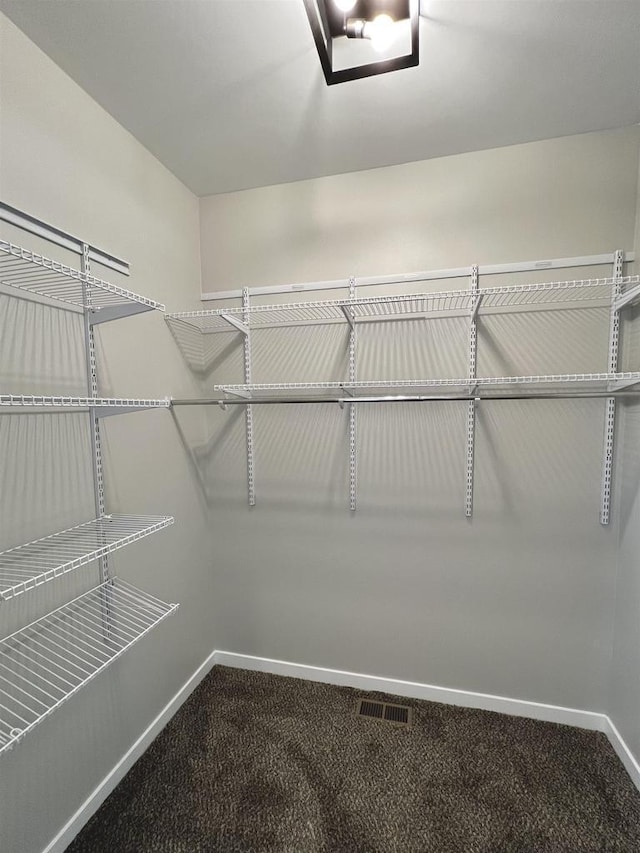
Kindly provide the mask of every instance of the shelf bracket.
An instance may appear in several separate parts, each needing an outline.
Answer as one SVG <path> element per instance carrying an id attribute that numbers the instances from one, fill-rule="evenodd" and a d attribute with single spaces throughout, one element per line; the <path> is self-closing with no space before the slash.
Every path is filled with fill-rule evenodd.
<path id="1" fill-rule="evenodd" d="M 357 406 L 352 404 L 349 407 L 349 505 L 350 511 L 355 512 L 357 507 Z M 349 346 L 349 383 L 357 382 L 357 330 L 352 308 L 347 312 L 342 305 L 343 311 L 350 325 Z M 349 298 L 354 300 L 356 293 L 356 279 L 352 275 L 349 279 Z M 353 395 L 348 389 L 344 388 L 347 394 Z"/>
<path id="2" fill-rule="evenodd" d="M 239 321 L 236 317 L 225 312 L 220 312 L 219 316 L 232 326 L 242 333 L 246 336 L 249 336 L 248 316 L 245 311 L 246 322 Z M 243 298 L 243 308 L 244 306 L 244 296 Z"/>
<path id="3" fill-rule="evenodd" d="M 476 409 L 477 399 L 473 399 L 468 403 L 467 414 L 466 459 L 465 517 L 471 518 L 473 514 L 473 503 L 475 456 Z M 479 288 L 478 278 L 479 274 L 478 265 L 473 265 L 471 271 L 470 290 L 475 299 L 470 318 L 468 356 L 469 360 L 468 377 L 470 381 L 469 390 L 470 396 L 476 393 L 478 385 L 475 381 L 477 373 L 477 315 L 483 296 L 478 292 Z"/>
<path id="4" fill-rule="evenodd" d="M 256 502 L 255 489 L 254 444 L 253 409 L 250 404 L 245 406 L 245 423 L 247 458 L 247 485 L 249 506 L 254 506 Z M 244 362 L 244 384 L 251 385 L 252 377 L 251 336 L 249 332 L 250 314 L 250 296 L 248 288 L 243 288 L 242 295 L 243 321 L 241 331 L 245 329 L 243 354 Z M 229 315 L 224 318 L 229 320 Z"/>
<path id="5" fill-rule="evenodd" d="M 638 384 L 639 380 L 637 379 L 621 379 L 615 382 L 610 382 L 608 385 L 607 390 L 611 392 L 615 392 L 626 389 Z"/>
<path id="6" fill-rule="evenodd" d="M 640 298 L 640 283 L 633 288 L 618 297 L 615 301 L 615 308 L 617 311 Z"/>
<path id="7" fill-rule="evenodd" d="M 348 309 L 345 305 L 340 305 L 340 308 L 345 317 L 345 318 L 348 323 L 350 327 L 352 332 L 355 331 L 355 320 L 352 314 L 352 309 Z"/>
<path id="8" fill-rule="evenodd" d="M 113 416 L 143 411 L 147 407 L 141 406 L 94 406 L 89 408 L 96 420 L 102 419 Z"/>
<path id="9" fill-rule="evenodd" d="M 602 469 L 600 523 L 605 526 L 609 523 L 611 498 L 612 476 L 615 445 L 615 437 L 616 403 L 615 397 L 609 397 L 606 401 Z M 621 283 L 623 271 L 624 257 L 624 250 L 617 250 L 614 255 L 612 276 L 614 280 L 611 299 L 609 340 L 608 349 L 608 373 L 614 373 L 618 372 L 620 323 L 619 302 L 621 295 Z"/>
<path id="10" fill-rule="evenodd" d="M 251 392 L 245 390 L 225 388 L 224 393 L 230 396 L 236 397 L 249 400 L 252 396 Z"/>
<path id="11" fill-rule="evenodd" d="M 89 322 L 92 327 L 99 324 L 154 310 L 153 306 L 137 302 L 133 302 L 125 304 L 105 307 L 97 307 L 89 309 Z"/>
<path id="12" fill-rule="evenodd" d="M 471 310 L 470 318 L 472 322 L 476 321 L 477 316 L 482 300 L 482 294 L 477 294 L 474 304 Z M 477 270 L 477 267 L 473 268 Z"/>

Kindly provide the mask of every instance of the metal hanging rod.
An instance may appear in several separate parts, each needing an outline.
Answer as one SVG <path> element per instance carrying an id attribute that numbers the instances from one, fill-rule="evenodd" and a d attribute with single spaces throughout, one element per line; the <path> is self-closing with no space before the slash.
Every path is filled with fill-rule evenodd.
<path id="1" fill-rule="evenodd" d="M 496 275 L 529 272 L 551 269 L 575 268 L 585 266 L 610 265 L 613 259 L 613 253 L 598 254 L 554 259 L 486 265 L 480 265 L 477 272 L 481 275 Z M 356 277 L 355 287 L 373 286 L 469 277 L 469 267 L 434 270 L 383 276 L 368 276 Z M 348 288 L 350 279 L 347 277 L 342 279 L 249 288 L 249 295 L 253 296 L 339 289 Z M 202 301 L 210 301 L 242 297 L 242 289 L 202 293 Z M 624 251 L 625 262 L 635 261 L 634 251 Z"/>
<path id="2" fill-rule="evenodd" d="M 441 402 L 500 401 L 568 399 L 605 399 L 610 397 L 640 399 L 640 390 L 636 391 L 593 391 L 558 393 L 545 392 L 522 394 L 492 394 L 479 396 L 459 395 L 398 395 L 347 397 L 320 396 L 308 397 L 266 397 L 246 399 L 214 398 L 188 398 L 171 400 L 171 406 L 217 405 L 222 408 L 239 405 L 306 404 L 336 403 L 342 407 L 346 404 L 359 403 L 431 402 Z"/>

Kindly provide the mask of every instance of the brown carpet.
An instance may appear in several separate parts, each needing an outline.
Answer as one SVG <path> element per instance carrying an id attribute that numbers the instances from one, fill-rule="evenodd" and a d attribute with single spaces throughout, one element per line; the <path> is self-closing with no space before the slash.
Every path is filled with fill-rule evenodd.
<path id="1" fill-rule="evenodd" d="M 414 724 L 410 731 L 354 716 L 355 698 L 364 695 L 382 699 L 383 694 L 363 694 L 356 690 L 216 666 L 71 845 L 67 853 L 345 853 L 584 853 L 640 852 L 640 798 L 604 735 L 559 725 L 421 701 L 396 699 L 414 708 Z"/>

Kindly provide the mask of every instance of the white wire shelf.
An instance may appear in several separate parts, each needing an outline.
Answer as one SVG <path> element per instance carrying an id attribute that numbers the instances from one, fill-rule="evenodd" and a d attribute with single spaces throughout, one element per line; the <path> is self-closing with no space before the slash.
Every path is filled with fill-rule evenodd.
<path id="1" fill-rule="evenodd" d="M 103 417 L 154 408 L 169 408 L 171 399 L 111 398 L 59 396 L 19 395 L 0 395 L 0 409 L 30 410 L 49 410 L 53 409 L 70 410 L 86 410 L 93 409 L 99 417 Z"/>
<path id="2" fill-rule="evenodd" d="M 89 287 L 91 323 L 95 324 L 150 310 L 164 311 L 165 306 L 160 303 L 37 254 L 0 239 L 0 284 L 47 298 L 84 310 L 86 301 L 85 286 Z"/>
<path id="3" fill-rule="evenodd" d="M 414 319 L 424 316 L 451 314 L 464 315 L 495 309 L 514 309 L 525 305 L 554 306 L 585 302 L 604 305 L 610 305 L 615 279 L 601 278 L 487 288 L 481 289 L 475 294 L 469 290 L 456 290 L 430 293 L 398 295 L 257 306 L 172 313 L 166 315 L 167 321 L 176 320 L 186 323 L 204 333 L 242 331 L 242 325 L 246 328 L 265 328 L 292 325 L 318 324 L 340 322 L 373 322 L 386 319 Z M 629 294 L 626 304 L 640 298 L 640 276 L 627 276 L 621 282 L 623 296 Z"/>
<path id="4" fill-rule="evenodd" d="M 30 731 L 120 656 L 168 615 L 176 610 L 178 604 L 168 604 L 118 579 L 113 579 L 102 584 L 60 608 L 0 641 L 0 753 L 13 747 Z"/>
<path id="5" fill-rule="evenodd" d="M 471 380 L 467 378 L 403 380 L 383 380 L 348 382 L 281 383 L 224 385 L 214 386 L 215 390 L 249 401 L 263 397 L 276 398 L 280 396 L 287 398 L 298 396 L 302 399 L 319 395 L 340 400 L 362 396 L 374 396 L 409 391 L 415 394 L 427 394 L 431 393 L 459 395 L 465 393 L 472 397 L 482 397 L 482 392 L 505 391 L 519 396 L 544 392 L 565 395 L 573 390 L 600 392 L 613 392 L 628 388 L 640 382 L 640 372 L 615 373 L 564 374 L 552 375 L 485 377 Z"/>
<path id="6" fill-rule="evenodd" d="M 175 521 L 172 517 L 160 516 L 117 515 L 113 514 L 93 520 L 0 553 L 0 601 L 7 600 L 29 591 L 62 575 L 79 568 L 99 558 L 169 526 Z"/>

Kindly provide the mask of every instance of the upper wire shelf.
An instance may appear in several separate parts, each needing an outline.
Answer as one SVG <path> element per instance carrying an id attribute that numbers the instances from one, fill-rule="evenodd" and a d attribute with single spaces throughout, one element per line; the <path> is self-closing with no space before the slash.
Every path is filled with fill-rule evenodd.
<path id="1" fill-rule="evenodd" d="M 118 579 L 113 578 L 0 641 L 0 754 L 12 747 L 36 726 L 177 608 L 178 604 L 168 604 Z"/>
<path id="2" fill-rule="evenodd" d="M 640 275 L 618 279 L 606 278 L 528 284 L 479 289 L 476 293 L 468 289 L 416 294 L 393 295 L 273 305 L 256 305 L 245 308 L 231 308 L 172 313 L 166 315 L 166 320 L 179 320 L 204 332 L 234 331 L 243 328 L 265 328 L 292 325 L 317 324 L 340 322 L 368 322 L 386 319 L 414 319 L 427 315 L 459 314 L 470 315 L 492 309 L 507 309 L 527 305 L 549 306 L 585 302 L 607 305 L 611 302 L 613 284 L 620 284 L 625 304 L 640 298 Z"/>
<path id="3" fill-rule="evenodd" d="M 154 408 L 168 408 L 171 404 L 170 399 L 110 398 L 34 395 L 0 395 L 0 409 L 33 410 L 41 409 L 84 410 L 93 409 L 98 417 L 103 417 Z"/>
<path id="4" fill-rule="evenodd" d="M 473 379 L 466 378 L 399 380 L 381 380 L 345 382 L 278 383 L 258 384 L 215 385 L 215 390 L 251 401 L 266 396 L 272 398 L 298 396 L 302 399 L 316 395 L 330 396 L 337 400 L 388 394 L 394 392 L 410 391 L 414 394 L 438 393 L 444 396 L 448 393 L 458 396 L 462 393 L 472 397 L 482 397 L 483 392 L 501 391 L 520 396 L 534 396 L 541 391 L 565 396 L 573 390 L 600 392 L 614 392 L 640 383 L 640 372 L 617 373 L 561 374 L 551 375 L 485 377 Z"/>
<path id="5" fill-rule="evenodd" d="M 95 324 L 150 310 L 164 311 L 165 305 L 125 289 L 3 240 L 0 240 L 0 284 L 26 292 L 49 298 L 78 309 L 89 308 L 91 324 Z"/>
<path id="6" fill-rule="evenodd" d="M 0 553 L 0 601 L 7 600 L 33 589 L 62 575 L 79 568 L 103 556 L 171 525 L 175 519 L 167 516 L 114 515 L 99 518 Z"/>

